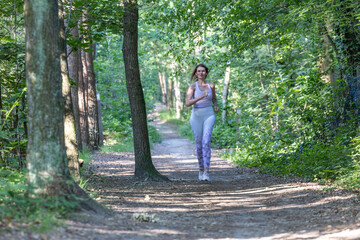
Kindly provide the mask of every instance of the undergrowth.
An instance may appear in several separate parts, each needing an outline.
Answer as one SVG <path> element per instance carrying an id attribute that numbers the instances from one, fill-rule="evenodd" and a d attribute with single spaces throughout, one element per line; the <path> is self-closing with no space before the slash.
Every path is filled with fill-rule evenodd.
<path id="1" fill-rule="evenodd" d="M 274 136 L 270 131 L 264 130 L 260 131 L 242 126 L 236 129 L 237 124 L 230 121 L 223 122 L 217 119 L 212 135 L 212 147 L 226 149 L 222 156 L 228 159 L 239 166 L 259 168 L 260 172 L 278 175 L 297 176 L 309 181 L 316 181 L 320 183 L 324 183 L 354 191 L 360 191 L 360 136 L 351 138 L 348 131 L 341 133 L 331 142 L 326 142 L 316 141 L 311 138 L 306 138 L 302 141 L 299 139 L 293 139 L 286 135 Z M 178 119 L 172 114 L 168 114 L 166 110 L 161 113 L 162 119 L 177 126 L 179 135 L 194 140 L 190 124 L 188 119 Z"/>
<path id="2" fill-rule="evenodd" d="M 34 194 L 31 194 L 31 190 L 26 182 L 26 169 L 22 169 L 20 170 L 8 167 L 0 167 L 0 228 L 4 231 L 16 228 L 22 229 L 28 229 L 33 232 L 43 233 L 63 224 L 63 219 L 73 212 L 78 209 L 77 198 L 76 196 L 57 197 L 56 196 L 48 197 L 39 197 Z M 79 158 L 85 161 L 80 169 L 81 178 L 80 179 L 79 186 L 85 190 L 87 186 L 87 181 L 84 177 L 88 165 L 92 159 L 92 154 L 90 150 L 85 149 L 79 153 Z M 93 194 L 87 191 L 91 196 Z"/>
<path id="3" fill-rule="evenodd" d="M 269 173 L 275 175 L 297 176 L 309 181 L 316 181 L 322 184 L 332 185 L 354 191 L 360 190 L 360 167 L 358 145 L 359 137 L 353 139 L 351 144 L 347 144 L 343 142 L 338 142 L 326 143 L 319 141 L 311 141 L 297 145 L 293 143 L 288 145 L 283 143 L 277 145 L 275 141 L 261 142 L 260 138 L 258 143 L 250 137 L 249 137 L 241 143 L 235 148 L 224 153 L 223 156 L 240 166 L 251 167 L 257 167 L 263 173 Z"/>
<path id="4" fill-rule="evenodd" d="M 117 152 L 133 152 L 134 150 L 134 146 L 133 139 L 128 137 L 112 137 L 114 138 L 110 139 L 108 144 L 104 144 L 104 146 L 100 147 L 100 151 L 104 153 Z M 154 143 L 163 141 L 160 134 L 156 129 L 154 126 L 149 125 L 148 128 L 150 146 L 152 149 Z M 115 132 L 114 136 L 118 135 Z"/>
<path id="5" fill-rule="evenodd" d="M 74 201 L 70 201 L 62 197 L 28 197 L 31 192 L 26 183 L 26 175 L 25 171 L 21 171 L 9 168 L 1 167 L 0 170 L 0 227 L 5 231 L 11 228 L 28 228 L 32 231 L 41 233 L 49 230 L 64 223 L 60 220 L 69 213 L 74 211 L 77 207 L 77 203 Z"/>

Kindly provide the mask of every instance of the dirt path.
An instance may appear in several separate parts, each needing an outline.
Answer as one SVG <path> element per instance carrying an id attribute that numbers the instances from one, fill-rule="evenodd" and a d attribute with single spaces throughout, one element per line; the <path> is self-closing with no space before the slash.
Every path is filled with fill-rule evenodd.
<path id="1" fill-rule="evenodd" d="M 163 135 L 163 142 L 155 144 L 152 154 L 156 168 L 171 179 L 171 183 L 147 182 L 137 182 L 133 179 L 134 163 L 132 153 L 95 154 L 93 164 L 94 173 L 89 183 L 93 191 L 98 193 L 96 199 L 115 212 L 114 216 L 107 217 L 84 214 L 77 215 L 77 219 L 67 221 L 68 225 L 47 236 L 30 234 L 24 235 L 24 239 L 360 239 L 360 208 L 357 196 L 340 191 L 324 192 L 321 186 L 313 183 L 303 183 L 283 178 L 260 174 L 253 169 L 235 167 L 217 156 L 218 151 L 213 151 L 211 171 L 212 182 L 201 182 L 197 180 L 197 165 L 193 142 L 177 135 L 174 127 L 156 119 L 153 123 Z"/>

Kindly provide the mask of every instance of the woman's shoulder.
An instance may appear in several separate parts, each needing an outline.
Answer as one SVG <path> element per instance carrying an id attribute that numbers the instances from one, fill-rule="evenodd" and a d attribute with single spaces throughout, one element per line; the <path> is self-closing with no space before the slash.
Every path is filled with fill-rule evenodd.
<path id="1" fill-rule="evenodd" d="M 191 89 L 195 89 L 196 87 L 196 82 L 192 83 L 189 85 L 190 90 Z"/>
<path id="2" fill-rule="evenodd" d="M 216 86 L 215 85 L 214 83 L 209 83 L 209 84 L 212 89 Z"/>

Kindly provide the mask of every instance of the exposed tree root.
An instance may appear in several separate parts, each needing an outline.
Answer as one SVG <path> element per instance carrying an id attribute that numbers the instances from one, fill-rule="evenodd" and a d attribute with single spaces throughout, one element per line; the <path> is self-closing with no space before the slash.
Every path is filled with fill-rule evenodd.
<path id="1" fill-rule="evenodd" d="M 150 169 L 152 170 L 148 170 L 136 171 L 135 174 L 135 178 L 136 178 L 141 181 L 172 181 L 166 176 L 161 174 L 154 168 Z"/>
<path id="2" fill-rule="evenodd" d="M 91 211 L 97 214 L 108 215 L 112 213 L 107 209 L 91 198 L 73 179 L 70 178 L 65 180 L 64 179 L 50 182 L 49 183 L 46 188 L 47 196 L 63 196 L 66 200 L 77 203 L 77 210 L 82 211 Z"/>

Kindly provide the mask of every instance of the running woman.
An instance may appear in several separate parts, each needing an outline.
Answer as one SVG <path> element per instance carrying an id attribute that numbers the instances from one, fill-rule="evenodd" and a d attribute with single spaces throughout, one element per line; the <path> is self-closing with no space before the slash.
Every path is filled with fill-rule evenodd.
<path id="1" fill-rule="evenodd" d="M 199 168 L 199 180 L 204 181 L 210 181 L 209 171 L 211 154 L 210 144 L 212 131 L 215 123 L 215 115 L 219 110 L 217 106 L 217 100 L 215 92 L 215 85 L 206 81 L 209 71 L 208 67 L 203 64 L 198 64 L 195 68 L 192 74 L 191 79 L 196 81 L 188 87 L 186 99 L 186 106 L 188 107 L 193 106 L 190 123 L 195 139 L 197 156 Z"/>

